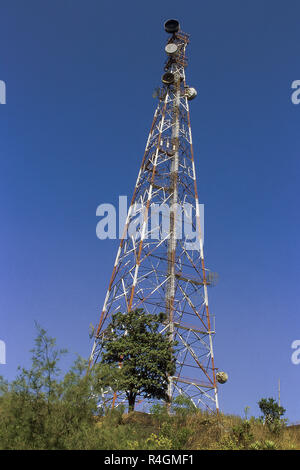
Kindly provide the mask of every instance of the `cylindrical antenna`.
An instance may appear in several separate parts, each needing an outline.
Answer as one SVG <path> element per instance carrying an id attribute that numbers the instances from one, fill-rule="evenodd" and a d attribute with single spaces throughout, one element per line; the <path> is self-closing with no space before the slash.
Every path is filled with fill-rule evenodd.
<path id="1" fill-rule="evenodd" d="M 171 20 L 167 20 L 164 25 L 164 28 L 167 33 L 173 34 L 178 32 L 180 28 L 179 22 L 178 21 L 174 19 L 169 19 Z"/>

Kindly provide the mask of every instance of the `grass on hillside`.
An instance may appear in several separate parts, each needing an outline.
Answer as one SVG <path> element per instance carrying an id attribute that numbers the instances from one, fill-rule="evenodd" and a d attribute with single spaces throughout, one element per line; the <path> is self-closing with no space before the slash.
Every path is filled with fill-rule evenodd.
<path id="1" fill-rule="evenodd" d="M 218 417 L 202 411 L 190 412 L 186 410 L 179 410 L 174 416 L 169 416 L 162 410 L 153 414 L 134 412 L 127 414 L 123 414 L 115 410 L 104 417 L 98 418 L 96 425 L 102 448 L 108 450 L 136 450 L 140 449 L 147 450 L 240 450 L 248 449 L 255 450 L 300 449 L 300 429 L 292 427 L 287 427 L 282 424 L 271 429 L 256 418 L 244 419 L 238 416 L 222 414 Z"/>

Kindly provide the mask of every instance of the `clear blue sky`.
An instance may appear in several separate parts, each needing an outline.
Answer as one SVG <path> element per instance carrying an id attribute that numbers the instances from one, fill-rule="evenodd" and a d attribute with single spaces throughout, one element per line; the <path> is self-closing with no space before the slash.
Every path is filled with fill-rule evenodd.
<path id="1" fill-rule="evenodd" d="M 300 421 L 300 367 L 291 363 L 291 341 L 300 338 L 299 299 L 299 196 L 300 106 L 293 105 L 290 98 L 292 81 L 300 78 L 300 57 L 299 0 L 201 1 L 101 2 L 97 0 L 9 0 L 1 2 L 0 35 L 0 78 L 7 84 L 7 105 L 0 105 L 0 202 L 1 214 L 0 249 L 0 338 L 7 344 L 7 365 L 0 365 L 0 373 L 10 380 L 15 376 L 17 365 L 28 365 L 35 332 L 34 319 L 72 353 L 65 367 L 77 352 L 87 358 L 91 346 L 88 334 L 89 324 L 98 320 L 116 251 L 118 241 L 99 241 L 96 236 L 96 208 L 101 202 L 117 203 L 119 193 L 131 197 L 156 103 L 152 96 L 153 88 L 159 84 L 163 68 L 165 36 L 162 22 L 171 17 L 179 18 L 183 30 L 191 34 L 187 82 L 198 90 L 198 97 L 190 105 L 200 202 L 205 204 L 205 244 L 206 266 L 219 273 L 219 284 L 209 291 L 210 307 L 216 318 L 215 354 L 217 367 L 229 373 L 230 379 L 220 390 L 220 404 L 225 413 L 243 413 L 244 406 L 250 406 L 250 414 L 258 414 L 257 402 L 261 397 L 276 396 L 278 377 L 281 381 L 283 404 L 291 421 Z"/>

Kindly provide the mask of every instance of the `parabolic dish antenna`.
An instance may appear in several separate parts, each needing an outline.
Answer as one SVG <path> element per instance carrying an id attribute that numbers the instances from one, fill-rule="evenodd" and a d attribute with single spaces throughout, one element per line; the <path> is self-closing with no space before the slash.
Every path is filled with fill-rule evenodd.
<path id="1" fill-rule="evenodd" d="M 168 55 L 173 55 L 177 52 L 178 48 L 176 44 L 172 43 L 166 45 L 165 50 Z"/>

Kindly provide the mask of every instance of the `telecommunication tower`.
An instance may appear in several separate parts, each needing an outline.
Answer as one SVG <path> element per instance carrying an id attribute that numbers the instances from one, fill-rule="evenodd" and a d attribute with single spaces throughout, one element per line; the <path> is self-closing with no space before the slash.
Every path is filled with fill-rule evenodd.
<path id="1" fill-rule="evenodd" d="M 189 108 L 189 102 L 197 96 L 196 90 L 186 84 L 185 71 L 187 66 L 186 49 L 189 42 L 189 35 L 181 31 L 178 20 L 168 20 L 164 26 L 169 36 L 165 47 L 166 57 L 161 87 L 155 93 L 158 101 L 128 213 L 124 230 L 119 246 L 99 322 L 94 332 L 94 341 L 90 357 L 90 367 L 101 359 L 102 342 L 112 314 L 142 308 L 149 313 L 167 312 L 167 321 L 162 325 L 161 334 L 168 332 L 177 343 L 175 350 L 176 360 L 176 373 L 168 380 L 168 393 L 170 400 L 180 393 L 190 398 L 196 406 L 219 412 L 217 382 L 224 383 L 227 379 L 227 374 L 216 370 L 213 351 L 213 337 L 215 332 L 208 305 L 208 288 L 213 282 L 214 276 L 204 265 L 203 240 L 197 188 Z M 139 215 L 142 221 L 137 236 L 132 229 Z"/>

